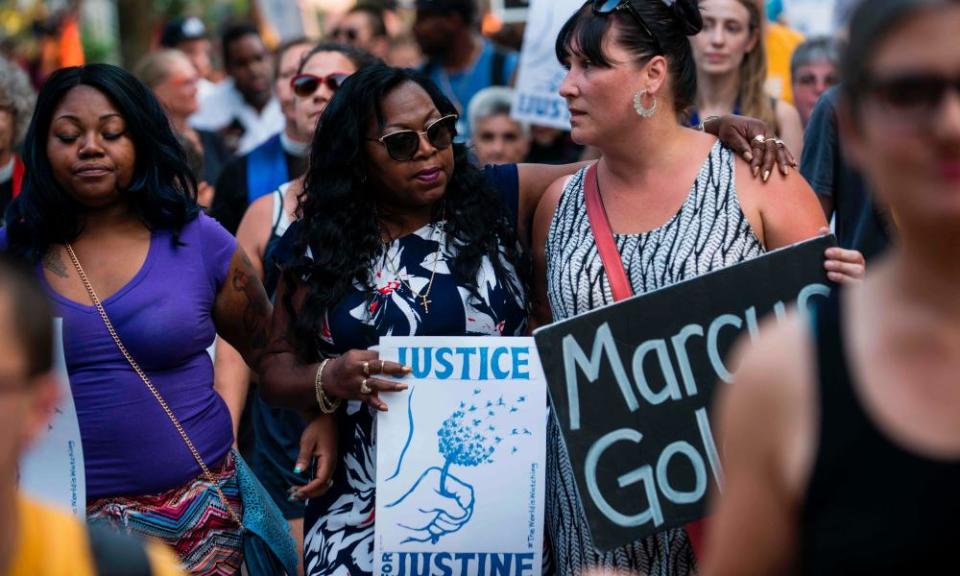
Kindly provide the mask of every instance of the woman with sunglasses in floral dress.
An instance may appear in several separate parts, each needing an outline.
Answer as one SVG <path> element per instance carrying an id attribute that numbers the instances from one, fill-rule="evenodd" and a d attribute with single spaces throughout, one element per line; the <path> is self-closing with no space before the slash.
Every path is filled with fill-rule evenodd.
<path id="1" fill-rule="evenodd" d="M 372 573 L 375 467 L 372 435 L 375 413 L 386 408 L 377 394 L 403 386 L 377 377 L 381 374 L 403 376 L 407 369 L 395 363 L 380 361 L 370 348 L 384 335 L 451 336 L 475 335 L 496 336 L 522 335 L 526 327 L 524 264 L 515 233 L 516 198 L 504 201 L 480 172 L 471 166 L 464 148 L 453 146 L 457 111 L 429 80 L 412 71 L 373 65 L 350 76 L 327 107 L 313 142 L 299 222 L 293 224 L 287 236 L 294 238 L 296 259 L 286 269 L 278 289 L 269 363 L 264 378 L 269 400 L 296 409 L 318 405 L 330 414 L 321 418 L 330 437 L 339 437 L 339 452 L 329 490 L 308 502 L 305 523 L 305 573 L 311 575 Z"/>

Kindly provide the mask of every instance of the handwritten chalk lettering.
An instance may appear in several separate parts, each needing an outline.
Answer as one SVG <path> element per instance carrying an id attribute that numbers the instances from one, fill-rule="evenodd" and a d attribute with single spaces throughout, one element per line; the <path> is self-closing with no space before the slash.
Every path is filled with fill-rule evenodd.
<path id="1" fill-rule="evenodd" d="M 605 359 L 627 407 L 632 413 L 640 407 L 635 389 L 648 405 L 657 406 L 669 401 L 677 401 L 696 396 L 699 391 L 690 356 L 691 345 L 703 346 L 713 372 L 710 379 L 718 378 L 727 383 L 732 383 L 734 378 L 723 358 L 726 348 L 720 344 L 727 330 L 737 334 L 746 326 L 751 339 L 756 338 L 759 332 L 755 306 L 744 310 L 743 317 L 728 313 L 719 315 L 707 324 L 688 324 L 669 338 L 669 345 L 666 339 L 654 339 L 641 342 L 634 350 L 632 361 L 632 382 L 624 366 L 609 323 L 605 322 L 596 330 L 589 357 L 573 335 L 567 335 L 562 340 L 563 363 L 569 409 L 569 429 L 580 430 L 580 389 L 581 375 L 590 385 L 598 381 Z M 830 288 L 821 284 L 811 284 L 799 291 L 798 302 L 805 308 L 810 307 L 813 296 L 827 296 Z M 650 387 L 647 369 L 648 363 L 656 366 L 665 384 L 663 388 L 655 391 Z M 774 310 L 785 310 L 783 302 L 779 301 L 772 306 Z M 683 383 L 682 391 L 677 376 L 677 370 Z M 669 350 L 677 362 L 676 371 Z M 655 358 L 655 362 L 646 362 L 651 355 Z"/>
<path id="2" fill-rule="evenodd" d="M 655 459 L 655 465 L 645 464 L 617 477 L 617 485 L 622 489 L 640 483 L 648 507 L 641 512 L 629 515 L 617 510 L 603 493 L 598 483 L 598 470 L 601 458 L 619 442 L 630 442 L 639 445 L 643 439 L 643 434 L 632 428 L 623 428 L 607 433 L 593 444 L 587 453 L 584 470 L 589 495 L 596 506 L 610 521 L 624 528 L 632 528 L 651 523 L 656 527 L 662 526 L 665 520 L 660 495 L 675 505 L 697 504 L 705 496 L 708 486 L 707 468 L 709 467 L 718 484 L 722 478 L 722 472 L 713 434 L 705 408 L 695 412 L 696 424 L 699 430 L 706 459 L 701 454 L 699 450 L 687 441 L 675 441 L 666 446 Z M 684 490 L 675 486 L 670 474 L 671 467 L 685 465 L 692 468 L 695 480 L 693 488 Z M 623 460 L 626 454 L 644 455 L 643 461 L 654 461 L 641 450 L 616 450 L 616 458 Z M 631 497 L 630 501 L 636 501 L 637 497 Z"/>
<path id="3" fill-rule="evenodd" d="M 420 379 L 434 378 L 444 380 L 448 379 L 471 380 L 530 380 L 530 349 L 526 347 L 437 347 L 425 346 L 423 347 L 400 347 L 398 358 L 400 363 L 411 367 L 413 377 Z"/>
<path id="4" fill-rule="evenodd" d="M 392 573 L 397 576 L 441 576 L 466 575 L 489 576 L 529 576 L 534 574 L 534 553 L 492 553 L 478 552 L 474 553 L 424 552 L 383 553 L 383 563 L 389 559 Z M 396 559 L 394 565 L 393 555 Z"/>
<path id="5" fill-rule="evenodd" d="M 764 317 L 782 321 L 791 302 L 803 313 L 831 293 L 822 264 L 824 251 L 836 241 L 824 236 L 660 290 L 605 307 L 535 331 L 535 337 L 553 401 L 553 414 L 562 433 L 595 547 L 607 551 L 701 518 L 705 512 L 705 495 L 712 489 L 723 490 L 723 472 L 708 413 L 715 387 L 734 383 L 736 368 L 728 354 L 737 338 L 758 339 Z"/>

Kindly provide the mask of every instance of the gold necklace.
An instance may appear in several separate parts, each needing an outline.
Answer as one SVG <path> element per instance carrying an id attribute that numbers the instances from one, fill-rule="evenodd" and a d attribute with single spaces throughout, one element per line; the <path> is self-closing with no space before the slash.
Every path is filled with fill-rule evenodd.
<path id="1" fill-rule="evenodd" d="M 419 299 L 425 314 L 429 313 L 429 306 L 432 302 L 429 297 L 434 281 L 442 250 L 442 238 L 437 240 L 438 246 L 434 256 L 434 262 L 432 272 L 425 291 L 421 293 L 417 291 L 407 282 L 402 278 L 392 259 L 389 255 L 390 244 L 394 241 L 386 242 L 382 242 L 384 253 L 384 262 L 390 272 L 403 285 L 408 288 L 415 298 Z M 443 221 L 444 215 L 441 211 L 441 219 L 433 225 L 437 227 L 442 231 L 442 226 L 439 224 Z"/>

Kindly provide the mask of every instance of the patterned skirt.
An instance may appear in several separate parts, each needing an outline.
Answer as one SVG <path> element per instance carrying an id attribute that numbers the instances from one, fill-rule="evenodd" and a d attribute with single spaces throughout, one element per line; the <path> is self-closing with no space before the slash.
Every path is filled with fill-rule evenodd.
<path id="1" fill-rule="evenodd" d="M 117 529 L 164 542 L 176 553 L 185 571 L 196 576 L 222 576 L 239 574 L 242 561 L 242 535 L 239 527 L 225 508 L 216 490 L 204 475 L 184 485 L 158 494 L 143 496 L 100 498 L 88 504 L 87 517 L 89 523 L 104 523 Z M 211 473 L 236 514 L 242 517 L 242 504 L 232 451 L 219 469 L 211 469 Z"/>

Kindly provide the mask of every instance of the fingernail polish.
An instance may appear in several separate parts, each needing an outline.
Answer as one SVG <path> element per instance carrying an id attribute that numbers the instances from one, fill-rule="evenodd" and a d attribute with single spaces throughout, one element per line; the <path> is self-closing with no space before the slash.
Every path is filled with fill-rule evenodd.
<path id="1" fill-rule="evenodd" d="M 398 385 L 397 386 L 397 390 L 404 390 L 408 389 L 408 386 L 405 384 L 400 384 Z"/>
<path id="2" fill-rule="evenodd" d="M 752 171 L 753 176 L 757 176 L 757 175 L 759 172 L 759 166 L 754 166 L 751 171 Z"/>
<path id="3" fill-rule="evenodd" d="M 770 170 L 766 170 L 763 175 L 763 181 L 766 182 L 768 181 L 770 174 Z"/>
<path id="4" fill-rule="evenodd" d="M 294 467 L 294 471 L 293 469 L 294 474 L 301 474 L 303 471 L 303 467 L 299 464 L 298 464 Z"/>

